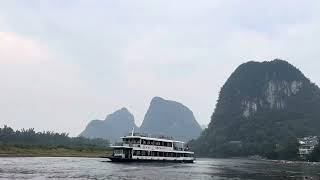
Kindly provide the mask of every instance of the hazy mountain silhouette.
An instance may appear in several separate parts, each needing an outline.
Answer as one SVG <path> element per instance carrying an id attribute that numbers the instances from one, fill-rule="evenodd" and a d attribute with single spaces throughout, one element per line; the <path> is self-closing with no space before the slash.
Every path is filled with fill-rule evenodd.
<path id="1" fill-rule="evenodd" d="M 140 131 L 148 133 L 166 135 L 174 137 L 175 139 L 187 141 L 198 137 L 202 130 L 200 126 L 197 121 L 196 121 L 192 111 L 182 104 L 174 101 L 166 100 L 162 98 L 158 97 L 154 97 L 151 102 L 148 110 L 145 116 L 142 124 L 140 128 Z"/>
<path id="2" fill-rule="evenodd" d="M 107 116 L 105 120 L 94 120 L 89 123 L 86 128 L 79 136 L 81 136 L 89 138 L 100 138 L 109 139 L 111 142 L 120 141 L 120 137 L 121 137 L 131 132 L 132 128 L 138 129 L 137 128 L 137 127 L 134 120 L 134 116 L 125 108 L 123 108 Z"/>

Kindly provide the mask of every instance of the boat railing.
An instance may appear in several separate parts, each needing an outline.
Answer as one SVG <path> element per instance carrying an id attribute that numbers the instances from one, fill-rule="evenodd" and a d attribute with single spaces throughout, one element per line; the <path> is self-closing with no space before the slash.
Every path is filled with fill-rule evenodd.
<path id="1" fill-rule="evenodd" d="M 116 142 L 112 145 L 115 146 L 123 146 L 124 143 L 122 142 Z"/>
<path id="2" fill-rule="evenodd" d="M 128 143 L 130 144 L 123 142 L 117 142 L 113 144 L 113 146 L 117 146 L 132 147 L 140 147 L 140 144 Z"/>
<path id="3" fill-rule="evenodd" d="M 134 136 L 146 137 L 153 138 L 164 139 L 173 140 L 174 138 L 170 136 L 158 135 L 149 134 L 145 133 L 132 133 L 134 134 L 130 133 L 127 135 L 129 136 L 133 135 Z"/>
<path id="4" fill-rule="evenodd" d="M 185 149 L 184 148 L 174 147 L 173 148 L 174 150 L 179 151 L 184 151 Z"/>

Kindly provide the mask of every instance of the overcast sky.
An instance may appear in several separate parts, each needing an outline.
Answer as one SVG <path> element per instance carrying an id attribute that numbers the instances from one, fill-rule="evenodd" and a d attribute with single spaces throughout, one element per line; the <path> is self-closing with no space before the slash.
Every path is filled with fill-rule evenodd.
<path id="1" fill-rule="evenodd" d="M 320 1 L 298 0 L 261 0 L 257 1 L 247 0 L 232 1 L 171 0 L 116 0 L 98 1 L 88 0 L 26 1 L 0 0 L 0 126 L 6 124 L 15 128 L 24 128 L 33 127 L 37 130 L 52 130 L 60 132 L 69 132 L 73 136 L 78 135 L 91 119 L 104 119 L 106 115 L 122 107 L 126 107 L 134 114 L 136 122 L 140 125 L 151 99 L 156 96 L 180 102 L 189 107 L 200 124 L 207 124 L 214 109 L 220 88 L 237 66 L 249 60 L 264 61 L 280 58 L 288 61 L 299 68 L 316 84 L 320 85 Z"/>

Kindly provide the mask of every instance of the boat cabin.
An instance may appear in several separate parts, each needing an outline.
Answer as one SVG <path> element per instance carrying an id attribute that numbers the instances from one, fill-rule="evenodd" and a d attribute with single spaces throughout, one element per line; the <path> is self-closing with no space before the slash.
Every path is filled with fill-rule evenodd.
<path id="1" fill-rule="evenodd" d="M 113 159 L 109 158 L 114 161 L 116 160 L 145 161 L 158 161 L 156 160 L 170 161 L 193 162 L 194 158 L 194 152 L 189 151 L 189 147 L 185 146 L 185 142 L 172 140 L 171 138 L 165 137 L 154 137 L 146 136 L 138 134 L 132 134 L 129 136 L 122 137 L 122 143 L 117 143 L 113 146 L 113 156 L 112 154 Z"/>

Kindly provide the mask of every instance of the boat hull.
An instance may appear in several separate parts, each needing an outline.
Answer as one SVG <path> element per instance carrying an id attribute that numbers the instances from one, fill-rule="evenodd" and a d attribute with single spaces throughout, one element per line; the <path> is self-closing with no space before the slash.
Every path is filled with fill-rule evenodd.
<path id="1" fill-rule="evenodd" d="M 138 159 L 124 158 L 114 157 L 110 156 L 112 157 L 105 157 L 103 158 L 107 158 L 111 160 L 111 162 L 125 162 L 123 163 L 130 162 L 165 162 L 182 163 L 192 163 L 195 161 L 193 160 L 170 160 L 162 159 L 164 160 L 152 159 Z"/>

